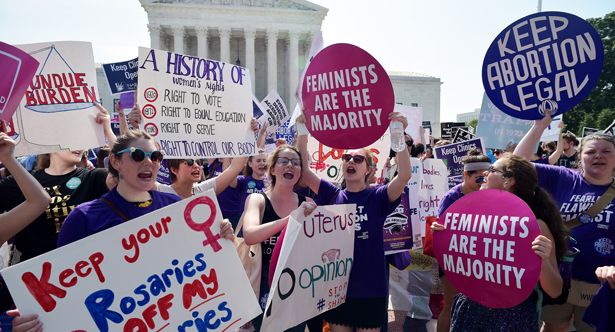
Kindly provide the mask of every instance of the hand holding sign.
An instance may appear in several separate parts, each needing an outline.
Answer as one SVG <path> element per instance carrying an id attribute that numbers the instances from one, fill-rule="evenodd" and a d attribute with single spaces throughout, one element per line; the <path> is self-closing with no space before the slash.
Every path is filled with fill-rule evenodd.
<path id="1" fill-rule="evenodd" d="M 318 141 L 330 147 L 344 149 L 354 149 L 369 146 L 384 134 L 389 125 L 388 114 L 394 110 L 394 96 L 391 82 L 385 70 L 370 54 L 358 47 L 350 44 L 334 44 L 320 51 L 309 65 L 306 71 L 302 89 L 302 97 L 307 128 Z"/>
<path id="2" fill-rule="evenodd" d="M 489 189 L 468 194 L 451 205 L 441 216 L 439 223 L 444 226 L 444 230 L 434 232 L 434 250 L 438 261 L 448 280 L 463 294 L 482 305 L 491 308 L 508 308 L 518 305 L 528 297 L 536 285 L 540 273 L 541 257 L 550 255 L 550 241 L 540 236 L 540 230 L 532 211 L 520 198 L 506 191 L 494 189 Z M 443 227 L 436 225 L 431 229 L 438 230 Z"/>
<path id="3" fill-rule="evenodd" d="M 511 116 L 522 119 L 539 119 L 549 111 L 555 116 L 566 112 L 587 97 L 600 78 L 604 60 L 604 50 L 599 33 L 585 20 L 574 15 L 561 12 L 540 12 L 522 18 L 512 23 L 501 32 L 491 44 L 484 58 L 482 73 L 484 87 L 489 99 L 501 110 Z"/>

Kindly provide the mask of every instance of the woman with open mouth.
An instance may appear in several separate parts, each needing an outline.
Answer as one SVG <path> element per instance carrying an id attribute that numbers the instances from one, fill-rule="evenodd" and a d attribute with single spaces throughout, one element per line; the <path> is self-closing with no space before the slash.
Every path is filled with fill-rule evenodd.
<path id="1" fill-rule="evenodd" d="M 343 176 L 346 187 L 343 191 L 335 185 L 320 178 L 306 166 L 308 161 L 304 161 L 302 176 L 304 184 L 317 194 L 315 200 L 318 205 L 341 204 L 357 204 L 357 218 L 355 224 L 355 240 L 353 264 L 347 292 L 346 302 L 338 307 L 324 313 L 324 319 L 329 322 L 333 332 L 342 331 L 352 331 L 353 327 L 360 331 L 378 331 L 386 324 L 388 297 L 387 267 L 384 251 L 383 226 L 387 216 L 399 205 L 401 195 L 411 177 L 409 152 L 407 148 L 397 153 L 398 174 L 386 185 L 369 186 L 369 177 L 374 164 L 372 154 L 368 149 L 350 150 L 342 155 L 343 162 L 342 166 Z M 301 151 L 308 155 L 306 130 L 304 123 L 302 128 L 298 128 L 298 140 Z M 389 120 L 402 122 L 404 127 L 407 127 L 407 119 L 399 113 L 394 112 L 389 115 Z"/>
<path id="2" fill-rule="evenodd" d="M 302 204 L 304 212 L 308 216 L 316 206 L 312 203 L 308 203 L 304 196 L 295 193 L 294 188 L 301 178 L 303 164 L 301 155 L 295 147 L 287 145 L 281 145 L 270 156 L 268 164 L 268 174 L 270 181 L 270 186 L 262 193 L 250 194 L 246 201 L 245 208 L 239 223 L 243 230 L 243 236 L 246 244 L 250 245 L 261 243 L 262 256 L 261 279 L 259 293 L 259 302 L 264 311 L 270 287 L 268 283 L 270 266 L 273 251 L 280 233 L 288 223 L 290 213 Z M 262 314 L 252 321 L 256 331 L 260 330 L 262 319 Z M 305 329 L 305 324 L 303 323 L 290 330 L 302 331 Z"/>
<path id="3" fill-rule="evenodd" d="M 564 289 L 562 296 L 543 308 L 542 318 L 545 323 L 544 331 L 568 331 L 572 318 L 577 331 L 594 331 L 592 327 L 582 320 L 584 312 L 601 284 L 594 272 L 598 267 L 612 265 L 615 260 L 615 206 L 613 199 L 615 192 L 613 177 L 615 170 L 615 138 L 609 135 L 593 134 L 582 139 L 579 149 L 578 171 L 564 167 L 534 163 L 540 183 L 553 197 L 558 205 L 564 225 L 572 230 L 570 235 L 576 242 L 575 247 L 581 250 L 572 262 L 572 278 L 570 290 Z M 551 117 L 548 113 L 543 119 L 534 121 L 534 124 L 515 149 L 514 153 L 529 160 L 543 132 L 551 122 Z"/>

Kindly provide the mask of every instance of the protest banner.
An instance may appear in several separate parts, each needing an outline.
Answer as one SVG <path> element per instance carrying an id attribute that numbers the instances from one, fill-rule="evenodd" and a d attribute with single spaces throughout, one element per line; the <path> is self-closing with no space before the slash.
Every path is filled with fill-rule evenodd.
<path id="1" fill-rule="evenodd" d="M 354 149 L 368 146 L 378 140 L 387 130 L 390 122 L 388 118 L 394 107 L 394 95 L 391 82 L 384 68 L 370 54 L 358 47 L 350 44 L 335 44 L 327 47 L 318 53 L 310 63 L 306 71 L 302 87 L 302 97 L 307 129 L 318 141 L 328 146 L 338 149 Z"/>
<path id="2" fill-rule="evenodd" d="M 342 155 L 348 151 L 347 149 L 338 149 L 329 147 L 318 141 L 313 137 L 309 135 L 308 140 L 308 151 L 311 151 L 310 162 L 309 167 L 320 177 L 328 181 L 336 183 L 341 183 L 343 179 L 342 168 Z M 388 131 L 385 134 L 372 144 L 367 147 L 374 155 L 374 161 L 377 167 L 377 171 L 376 176 L 378 184 L 382 184 L 384 180 L 384 167 L 390 151 L 390 135 Z"/>
<path id="3" fill-rule="evenodd" d="M 275 132 L 270 135 L 268 135 L 265 141 L 267 151 L 267 146 L 275 146 L 276 141 L 279 139 L 284 139 L 288 145 L 294 145 L 295 133 L 295 127 L 292 127 L 288 124 L 290 120 L 287 120 L 278 127 Z M 276 148 L 274 148 L 270 151 L 272 151 Z"/>
<path id="4" fill-rule="evenodd" d="M 475 138 L 475 135 L 470 132 L 468 128 L 469 127 L 455 127 L 454 129 L 453 127 L 454 133 L 452 143 L 457 143 L 469 140 Z"/>
<path id="5" fill-rule="evenodd" d="M 479 119 L 475 135 L 482 138 L 486 148 L 505 149 L 513 144 L 517 144 L 530 129 L 532 122 L 528 120 L 524 120 L 512 117 L 501 111 L 490 101 L 486 94 L 484 94 L 479 115 Z"/>
<path id="6" fill-rule="evenodd" d="M 541 232 L 533 212 L 526 203 L 515 195 L 503 190 L 492 189 L 477 191 L 464 196 L 455 202 L 444 212 L 439 221 L 446 229 L 442 231 L 434 231 L 433 236 L 434 252 L 442 270 L 446 273 L 447 278 L 457 290 L 481 305 L 492 308 L 510 308 L 524 301 L 536 287 L 541 267 L 541 259 L 532 249 L 532 242 Z"/>
<path id="7" fill-rule="evenodd" d="M 119 101 L 121 110 L 122 109 L 131 109 L 135 106 L 136 96 L 134 91 L 130 91 L 120 94 L 120 95 Z"/>
<path id="8" fill-rule="evenodd" d="M 391 254 L 411 249 L 413 246 L 413 239 L 412 241 L 413 231 L 410 216 L 412 212 L 411 210 L 416 210 L 416 207 L 410 207 L 410 196 L 408 186 L 406 186 L 400 197 L 400 203 L 392 213 L 388 215 L 383 226 L 384 234 L 384 242 L 385 254 Z"/>
<path id="9" fill-rule="evenodd" d="M 416 200 L 410 202 L 416 202 L 410 206 L 416 205 L 417 209 L 417 214 L 411 214 L 411 218 L 417 219 L 417 228 L 414 228 L 415 223 L 413 221 L 413 230 L 415 235 L 420 233 L 421 238 L 425 236 L 425 224 L 427 216 L 438 216 L 438 210 L 443 197 L 449 189 L 447 175 L 447 168 L 442 160 L 434 159 L 426 159 L 421 163 L 414 163 L 414 159 L 412 165 L 420 165 L 420 175 L 415 187 L 410 187 L 410 191 L 416 191 Z M 416 239 L 418 235 L 413 238 Z"/>
<path id="10" fill-rule="evenodd" d="M 0 70 L 3 74 L 3 78 L 0 81 L 0 121 L 10 121 L 24 95 L 27 88 L 35 74 L 39 65 L 38 61 L 27 53 L 20 49 L 11 45 L 0 42 Z"/>
<path id="11" fill-rule="evenodd" d="M 138 58 L 121 62 L 106 64 L 102 64 L 103 71 L 105 75 L 111 94 L 113 95 L 129 91 L 134 91 L 137 89 L 138 77 Z"/>
<path id="12" fill-rule="evenodd" d="M 448 177 L 448 181 L 449 189 L 452 188 L 457 185 L 462 183 L 463 181 L 463 175 L 459 175 L 459 176 Z"/>
<path id="13" fill-rule="evenodd" d="M 413 140 L 415 144 L 418 143 L 427 144 L 429 141 L 425 142 L 423 136 L 421 135 L 421 131 L 423 119 L 423 109 L 420 107 L 407 106 L 398 104 L 395 104 L 394 109 L 395 112 L 399 112 L 406 116 L 408 123 L 408 125 L 405 130 L 405 133 L 409 135 Z"/>
<path id="14" fill-rule="evenodd" d="M 559 139 L 560 134 L 561 130 L 560 126 L 562 122 L 562 117 L 561 115 L 553 119 L 552 121 L 549 125 L 543 132 L 540 138 L 540 142 L 543 142 L 558 141 Z"/>
<path id="15" fill-rule="evenodd" d="M 163 184 L 171 185 L 172 181 L 169 168 L 168 167 L 166 160 L 162 160 L 157 176 L 156 181 Z"/>
<path id="16" fill-rule="evenodd" d="M 39 62 L 36 74 L 29 84 L 24 97 L 21 101 L 19 107 L 12 120 L 17 137 L 16 156 L 54 152 L 65 149 L 76 150 L 99 147 L 105 144 L 103 129 L 95 120 L 98 111 L 94 104 L 99 98 L 92 46 L 90 42 L 63 41 L 21 45 L 16 46 L 33 57 Z"/>
<path id="17" fill-rule="evenodd" d="M 447 139 L 449 140 L 453 138 L 453 128 L 456 127 L 464 127 L 466 126 L 465 122 L 442 122 L 441 125 L 441 138 L 443 139 Z"/>
<path id="18" fill-rule="evenodd" d="M 467 153 L 469 151 L 473 149 L 479 149 L 485 154 L 484 146 L 481 137 L 462 142 L 436 147 L 434 149 L 434 154 L 437 159 L 442 159 L 449 172 L 448 176 L 451 177 L 463 175 L 463 166 L 462 159 Z"/>
<path id="19" fill-rule="evenodd" d="M 218 232 L 222 218 L 213 190 L 205 194 L 184 200 L 8 268 L 1 271 L 21 314 L 37 314 L 47 331 L 106 331 L 110 330 L 143 331 L 169 329 L 183 331 L 236 329 L 258 315 L 261 311 L 239 259 L 233 242 L 221 238 Z"/>
<path id="20" fill-rule="evenodd" d="M 339 205 L 319 206 L 307 218 L 303 214 L 303 208 L 293 211 L 288 222 L 266 307 L 261 331 L 283 331 L 320 314 L 337 307 L 345 302 L 349 278 L 353 263 L 354 243 L 354 223 L 356 215 L 356 204 L 340 204 Z"/>
<path id="21" fill-rule="evenodd" d="M 289 116 L 288 111 L 284 102 L 280 96 L 276 91 L 272 91 L 260 102 L 260 109 L 263 114 L 262 116 L 258 118 L 258 121 L 261 126 L 266 123 L 268 124 L 267 131 L 268 133 L 272 133 L 276 131 L 280 126 L 288 120 Z"/>
<path id="22" fill-rule="evenodd" d="M 600 131 L 600 130 L 596 128 L 584 127 L 583 126 L 582 133 L 582 137 L 585 137 L 592 134 Z"/>
<path id="23" fill-rule="evenodd" d="M 138 102 L 143 118 L 142 129 L 158 140 L 167 159 L 207 158 L 244 156 L 257 154 L 254 133 L 249 129 L 253 111 L 250 74 L 247 69 L 239 66 L 177 53 L 140 47 L 139 52 L 139 69 Z"/>
<path id="24" fill-rule="evenodd" d="M 530 120 L 542 119 L 546 111 L 550 111 L 553 117 L 571 109 L 587 97 L 600 78 L 604 59 L 604 51 L 600 35 L 589 22 L 572 14 L 560 12 L 540 12 L 522 18 L 509 25 L 496 37 L 486 52 L 482 68 L 482 78 L 485 91 L 489 98 L 500 110 L 513 117 Z"/>

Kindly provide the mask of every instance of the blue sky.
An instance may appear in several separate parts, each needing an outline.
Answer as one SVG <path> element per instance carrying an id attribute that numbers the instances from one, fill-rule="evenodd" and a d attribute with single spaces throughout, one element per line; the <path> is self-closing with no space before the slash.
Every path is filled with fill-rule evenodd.
<path id="1" fill-rule="evenodd" d="M 470 111 L 480 107 L 483 91 L 480 72 L 484 55 L 489 45 L 498 33 L 515 20 L 537 11 L 538 0 L 516 0 L 512 1 L 494 0 L 387 0 L 383 1 L 363 0 L 313 0 L 312 2 L 330 9 L 323 25 L 325 44 L 343 42 L 355 44 L 370 52 L 387 70 L 416 72 L 440 78 L 443 83 L 441 89 L 441 120 L 454 120 L 455 114 Z M 93 42 L 95 61 L 102 63 L 121 61 L 137 56 L 137 46 L 149 46 L 149 34 L 147 28 L 147 16 L 138 0 L 0 0 L 0 41 L 12 44 L 18 44 L 57 40 L 83 40 Z M 615 0 L 542 0 L 542 11 L 562 11 L 574 14 L 583 18 L 600 17 L 615 10 Z"/>

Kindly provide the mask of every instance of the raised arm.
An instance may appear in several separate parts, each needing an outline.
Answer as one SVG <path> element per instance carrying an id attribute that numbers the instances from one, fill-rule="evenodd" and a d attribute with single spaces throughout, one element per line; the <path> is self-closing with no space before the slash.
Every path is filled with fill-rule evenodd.
<path id="1" fill-rule="evenodd" d="M 411 171 L 410 156 L 406 144 L 404 144 L 404 149 L 396 154 L 397 175 L 391 180 L 387 186 L 387 192 L 390 203 L 399 198 L 411 177 Z M 405 129 L 408 125 L 406 117 L 397 112 L 394 112 L 389 115 L 389 120 L 402 122 Z"/>
<path id="2" fill-rule="evenodd" d="M 308 187 L 317 195 L 320 184 L 320 178 L 309 168 L 310 162 L 310 154 L 307 147 L 308 139 L 308 133 L 307 129 L 305 125 L 305 120 L 303 114 L 297 118 L 296 122 L 297 136 L 297 147 L 301 153 L 302 159 L 302 176 L 301 181 L 304 185 Z"/>
<path id="3" fill-rule="evenodd" d="M 513 153 L 526 159 L 531 160 L 534 153 L 534 148 L 539 141 L 542 134 L 547 127 L 548 127 L 552 120 L 551 116 L 547 113 L 543 118 L 539 120 L 535 120 L 531 128 L 530 129 L 515 148 Z"/>
<path id="4" fill-rule="evenodd" d="M 104 135 L 108 142 L 108 146 L 113 146 L 116 141 L 116 137 L 112 130 L 110 122 L 110 117 L 109 113 L 104 106 L 97 102 L 95 102 L 98 112 L 96 116 L 96 122 L 102 126 Z"/>
<path id="5" fill-rule="evenodd" d="M 236 181 L 237 177 L 243 170 L 249 157 L 237 157 L 233 158 L 228 167 L 224 169 L 222 173 L 215 178 L 216 180 L 215 190 L 216 194 L 223 192 L 228 186 L 236 187 Z"/>
<path id="6" fill-rule="evenodd" d="M 120 135 L 127 133 L 129 129 L 128 124 L 124 110 L 122 109 L 121 108 L 119 103 L 117 103 L 116 106 L 116 112 L 118 116 Z M 133 107 L 133 110 L 137 110 L 138 112 L 138 106 L 136 103 Z"/>
<path id="7" fill-rule="evenodd" d="M 250 194 L 246 201 L 244 211 L 242 215 L 239 224 L 241 224 L 243 229 L 243 237 L 246 244 L 251 245 L 263 242 L 273 235 L 281 231 L 286 225 L 289 218 L 288 216 L 268 223 L 262 224 L 262 218 L 265 207 L 265 199 L 262 194 Z"/>
<path id="8" fill-rule="evenodd" d="M 564 151 L 563 127 L 563 122 L 560 122 L 560 133 L 556 148 L 556 149 L 548 158 L 548 160 L 549 164 L 554 165 L 560 158 Z"/>
<path id="9" fill-rule="evenodd" d="M 0 133 L 0 160 L 11 173 L 25 198 L 24 202 L 4 214 L 0 215 L 0 243 L 3 243 L 15 235 L 38 217 L 50 203 L 50 197 L 47 193 L 34 177 L 23 168 L 13 155 L 15 143 L 9 136 L 4 133 Z"/>

